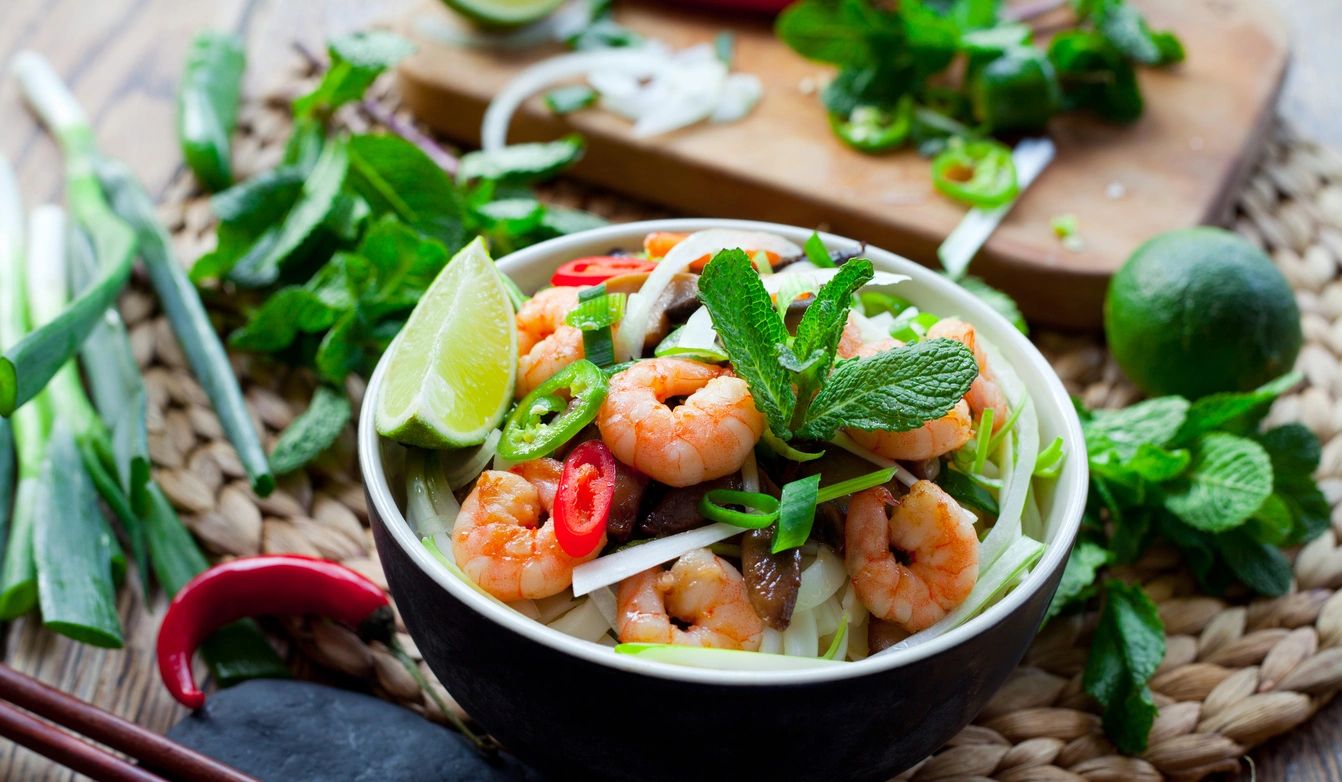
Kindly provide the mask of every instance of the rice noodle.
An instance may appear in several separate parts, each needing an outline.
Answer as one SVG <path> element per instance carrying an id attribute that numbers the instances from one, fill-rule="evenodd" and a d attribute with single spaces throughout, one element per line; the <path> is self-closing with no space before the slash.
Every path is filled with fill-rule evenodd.
<path id="1" fill-rule="evenodd" d="M 802 571 L 795 604 L 795 610 L 808 610 L 828 600 L 843 587 L 848 578 L 843 561 L 829 546 L 820 546 L 814 561 Z"/>

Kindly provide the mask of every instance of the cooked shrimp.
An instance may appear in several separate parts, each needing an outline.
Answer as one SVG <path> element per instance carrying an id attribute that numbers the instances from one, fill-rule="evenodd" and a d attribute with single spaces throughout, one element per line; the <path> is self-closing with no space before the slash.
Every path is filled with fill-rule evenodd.
<path id="1" fill-rule="evenodd" d="M 584 557 L 571 557 L 558 545 L 553 524 L 542 520 L 542 513 L 549 515 L 562 465 L 553 459 L 541 459 L 515 467 L 515 472 L 485 470 L 464 502 L 452 532 L 453 550 L 457 564 L 481 588 L 505 602 L 546 597 L 559 593 L 571 585 L 573 567 L 597 557 L 605 541 Z"/>
<path id="2" fill-rule="evenodd" d="M 765 424 L 763 416 L 755 407 L 746 383 L 726 369 L 684 359 L 658 358 L 638 362 L 611 379 L 608 394 L 596 419 L 602 438 L 617 459 L 664 484 L 681 488 L 728 475 L 738 470 L 762 434 Z M 664 403 L 671 397 L 687 397 L 674 410 Z"/>
<path id="3" fill-rule="evenodd" d="M 522 306 L 516 316 L 518 332 L 519 366 L 516 396 L 521 398 L 560 370 L 584 356 L 582 331 L 564 323 L 567 315 L 577 306 L 579 288 L 561 286 L 540 291 Z"/>
<path id="4" fill-rule="evenodd" d="M 962 400 L 944 417 L 927 422 L 915 429 L 898 432 L 881 430 L 869 431 L 851 429 L 846 432 L 858 444 L 886 458 L 907 461 L 918 461 L 933 458 L 960 448 L 973 438 L 973 430 L 968 405 Z M 867 357 L 901 345 L 894 338 L 865 343 L 854 320 L 850 318 L 846 325 L 838 347 L 838 355 L 843 358 Z"/>
<path id="5" fill-rule="evenodd" d="M 617 629 L 620 641 L 628 643 L 669 643 L 681 645 L 757 651 L 763 636 L 764 624 L 751 606 L 742 574 L 725 560 L 702 548 L 683 554 L 669 570 L 652 568 L 625 579 L 619 585 L 617 599 Z M 678 627 L 673 618 L 689 625 L 688 630 Z"/>
<path id="6" fill-rule="evenodd" d="M 935 624 L 966 599 L 974 587 L 978 573 L 978 540 L 973 525 L 963 517 L 958 506 L 938 485 L 924 480 L 916 482 L 905 497 L 896 502 L 886 489 L 879 487 L 856 494 L 850 501 L 845 528 L 845 565 L 860 600 L 875 617 L 898 624 L 913 633 Z M 887 517 L 886 505 L 894 504 L 894 511 Z"/>
<path id="7" fill-rule="evenodd" d="M 979 368 L 979 373 L 964 398 L 973 414 L 980 417 L 986 408 L 994 411 L 992 426 L 994 433 L 1006 424 L 1010 416 L 1010 406 L 993 373 L 985 350 L 977 340 L 974 328 L 960 319 L 951 318 L 938 321 L 927 331 L 928 338 L 946 338 L 962 343 L 972 351 Z"/>

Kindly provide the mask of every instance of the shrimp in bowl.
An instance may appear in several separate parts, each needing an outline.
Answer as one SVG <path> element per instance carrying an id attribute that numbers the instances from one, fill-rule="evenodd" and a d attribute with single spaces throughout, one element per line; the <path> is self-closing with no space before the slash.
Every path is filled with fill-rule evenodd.
<path id="1" fill-rule="evenodd" d="M 517 253 L 499 264 L 534 299 L 555 270 L 608 265 L 639 278 L 610 284 L 569 275 L 552 285 L 579 289 L 572 310 L 551 320 L 580 330 L 584 352 L 514 399 L 504 419 L 480 446 L 432 452 L 383 440 L 369 483 L 380 554 L 407 627 L 434 670 L 465 709 L 524 759 L 561 776 L 572 771 L 576 748 L 594 777 L 673 779 L 696 773 L 663 752 L 669 735 L 701 747 L 711 778 L 886 778 L 924 756 L 967 721 L 1015 665 L 1039 623 L 1070 539 L 1075 501 L 1054 491 L 1074 479 L 1070 457 L 1056 480 L 1032 475 L 1041 440 L 1069 434 L 1065 394 L 1042 382 L 1027 345 L 949 283 L 871 248 L 868 268 L 856 243 L 827 239 L 838 266 L 817 268 L 801 258 L 810 231 L 721 223 L 702 231 L 656 226 L 685 236 L 644 246 L 643 236 L 621 225 L 577 242 Z M 523 540 L 550 535 L 569 560 L 542 596 L 497 590 L 466 572 L 453 544 L 471 495 L 480 500 L 502 472 L 530 485 L 525 525 L 473 502 L 468 525 L 524 526 Z M 970 435 L 931 454 L 878 451 L 868 439 L 913 432 L 951 415 Z M 978 402 L 970 389 L 987 374 L 1001 393 L 1007 415 Z M 974 328 L 975 346 L 929 327 L 954 318 Z M 713 735 L 767 740 L 768 753 L 741 753 Z M 379 498 L 382 468 L 391 476 L 391 503 Z M 609 303 L 609 318 L 591 317 L 592 301 Z M 665 280 L 676 280 L 674 303 L 657 291 Z M 628 716 L 622 705 L 647 704 Z"/>

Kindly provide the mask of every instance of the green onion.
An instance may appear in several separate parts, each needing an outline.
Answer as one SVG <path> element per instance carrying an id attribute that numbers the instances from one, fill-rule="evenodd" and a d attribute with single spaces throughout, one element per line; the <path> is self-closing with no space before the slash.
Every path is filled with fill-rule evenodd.
<path id="1" fill-rule="evenodd" d="M 762 439 L 768 448 L 778 455 L 795 462 L 808 462 L 824 456 L 825 451 L 810 452 L 802 451 L 783 441 L 766 428 L 763 433 Z"/>
<path id="2" fill-rule="evenodd" d="M 14 497 L 15 483 L 15 458 L 12 427 L 8 419 L 0 419 L 0 539 L 7 530 Z"/>
<path id="3" fill-rule="evenodd" d="M 778 527 L 773 539 L 771 551 L 776 554 L 789 549 L 798 547 L 807 541 L 811 533 L 818 497 L 820 474 L 816 474 L 784 484 L 781 490 L 779 502 Z"/>
<path id="4" fill-rule="evenodd" d="M 1065 453 L 1063 437 L 1058 436 L 1040 453 L 1036 461 L 1033 473 L 1034 477 L 1049 478 L 1057 478 L 1065 462 Z"/>
<path id="5" fill-rule="evenodd" d="M 915 342 L 923 338 L 927 332 L 939 319 L 936 315 L 920 312 L 917 307 L 910 306 L 896 315 L 890 329 L 891 336 L 897 340 L 908 343 Z"/>
<path id="6" fill-rule="evenodd" d="M 120 648 L 123 644 L 112 573 L 107 556 L 111 533 L 100 513 L 94 486 L 85 470 L 74 436 L 62 419 L 54 425 L 35 506 L 40 523 L 36 526 L 33 543 L 34 555 L 37 566 L 37 594 L 44 626 L 79 641 L 101 647 Z"/>
<path id="7" fill-rule="evenodd" d="M 128 281 L 134 257 L 134 233 L 108 209 L 93 170 L 96 155 L 91 131 L 83 112 L 43 58 L 25 51 L 16 57 L 14 69 L 25 97 L 58 140 L 66 157 L 66 192 L 71 208 L 94 242 L 101 265 L 101 277 L 52 320 L 8 348 L 0 361 L 0 415 L 8 416 L 38 393 L 74 354 Z"/>
<path id="8" fill-rule="evenodd" d="M 848 633 L 849 618 L 846 612 L 841 619 L 840 624 L 827 649 L 821 658 L 828 660 L 834 660 Z"/>
<path id="9" fill-rule="evenodd" d="M 237 35 L 206 31 L 196 35 L 189 51 L 177 98 L 177 131 L 184 158 L 198 180 L 213 192 L 225 188 L 232 182 L 230 156 L 231 136 L 236 124 L 241 83 L 245 62 L 243 43 Z"/>
<path id="10" fill-rule="evenodd" d="M 1001 427 L 998 431 L 991 436 L 988 447 L 989 454 L 996 452 L 1003 441 L 1015 427 L 1017 421 L 1025 407 L 1024 400 L 1013 407 L 1005 425 Z"/>
<path id="11" fill-rule="evenodd" d="M 827 248 L 817 232 L 813 232 L 803 245 L 803 249 L 807 258 L 811 263 L 820 268 L 834 268 L 835 264 Z"/>
<path id="12" fill-rule="evenodd" d="M 226 435 L 234 447 L 257 495 L 266 496 L 274 489 L 275 483 L 268 460 L 225 350 L 211 323 L 197 292 L 182 267 L 172 255 L 170 240 L 158 222 L 153 202 L 125 166 L 115 161 L 103 161 L 98 170 L 100 180 L 117 213 L 134 227 L 139 241 L 140 254 L 159 300 L 194 374 L 205 391 Z"/>
<path id="13" fill-rule="evenodd" d="M 827 502 L 868 489 L 884 485 L 894 479 L 897 469 L 892 467 L 855 477 L 820 489 L 817 496 L 817 504 Z"/>
<path id="14" fill-rule="evenodd" d="M 697 507 L 701 515 L 710 520 L 748 529 L 760 529 L 770 526 L 778 517 L 780 505 L 779 500 L 766 494 L 728 489 L 714 489 L 704 494 Z M 737 505 L 750 509 L 744 512 L 725 507 L 729 505 Z"/>
<path id="15" fill-rule="evenodd" d="M 627 296 L 623 294 L 607 294 L 604 283 L 581 290 L 578 295 L 579 304 L 565 319 L 566 324 L 582 330 L 585 357 L 600 368 L 615 363 L 612 326 L 623 317 Z"/>
<path id="16" fill-rule="evenodd" d="M 989 446 L 991 438 L 994 413 L 993 408 L 989 407 L 982 411 L 979 423 L 979 428 L 976 439 L 971 472 L 975 474 L 982 474 L 989 454 Z"/>

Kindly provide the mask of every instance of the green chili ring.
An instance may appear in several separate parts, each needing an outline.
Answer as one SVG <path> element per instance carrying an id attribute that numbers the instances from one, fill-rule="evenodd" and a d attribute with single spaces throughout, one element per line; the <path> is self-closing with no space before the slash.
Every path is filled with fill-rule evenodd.
<path id="1" fill-rule="evenodd" d="M 769 526 L 777 520 L 780 506 L 779 500 L 766 494 L 728 489 L 715 489 L 706 493 L 699 502 L 698 509 L 701 515 L 711 520 L 749 529 L 761 529 Z M 728 505 L 741 505 L 756 512 L 739 511 L 726 507 Z"/>
<path id="2" fill-rule="evenodd" d="M 570 440 L 595 419 L 608 390 L 607 378 L 598 366 L 584 359 L 570 364 L 535 389 L 519 402 L 507 421 L 498 445 L 498 452 L 506 460 L 517 462 L 540 458 L 552 452 Z M 546 422 L 545 417 L 558 414 L 553 420 Z M 566 391 L 568 399 L 560 393 Z"/>

